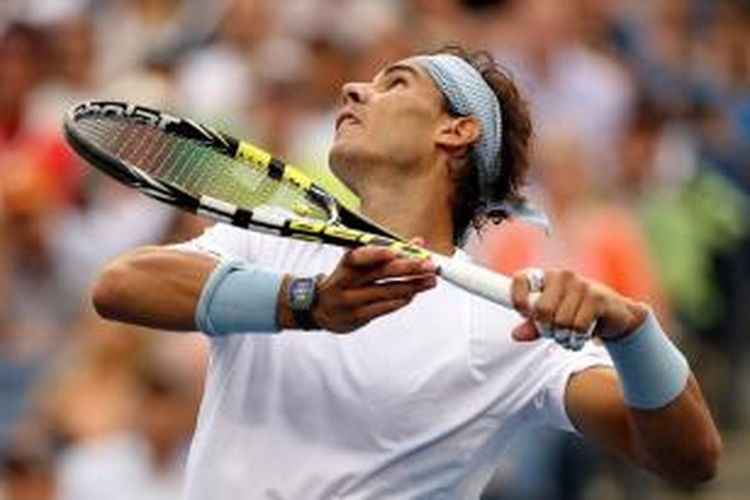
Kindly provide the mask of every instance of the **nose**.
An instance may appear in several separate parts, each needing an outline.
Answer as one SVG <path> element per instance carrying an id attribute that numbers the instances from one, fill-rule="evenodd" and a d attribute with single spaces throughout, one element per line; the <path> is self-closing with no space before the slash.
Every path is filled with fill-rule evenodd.
<path id="1" fill-rule="evenodd" d="M 342 87 L 342 100 L 344 105 L 351 103 L 361 104 L 366 101 L 367 91 L 367 84 L 360 82 L 347 82 Z"/>

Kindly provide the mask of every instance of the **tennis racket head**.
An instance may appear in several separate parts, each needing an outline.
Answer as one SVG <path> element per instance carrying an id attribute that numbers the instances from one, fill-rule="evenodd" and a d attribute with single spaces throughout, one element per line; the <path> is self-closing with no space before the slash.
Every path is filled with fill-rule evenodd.
<path id="1" fill-rule="evenodd" d="M 201 200 L 217 200 L 247 210 L 269 207 L 288 212 L 286 216 L 330 222 L 338 219 L 336 199 L 316 186 L 305 176 L 259 150 L 203 125 L 143 106 L 113 101 L 80 103 L 67 114 L 63 127 L 66 138 L 75 151 L 95 167 L 116 179 L 162 201 L 193 211 L 200 211 Z"/>
<path id="2" fill-rule="evenodd" d="M 301 171 L 253 145 L 190 120 L 147 107 L 119 101 L 92 101 L 77 105 L 68 112 L 63 123 L 64 135 L 73 149 L 90 164 L 113 178 L 158 200 L 217 220 L 239 226 L 348 246 L 357 246 L 371 237 L 353 238 L 357 231 L 396 240 L 396 236 L 357 213 L 346 208 L 332 195 L 316 184 Z M 329 234 L 321 234 L 324 226 Z"/>

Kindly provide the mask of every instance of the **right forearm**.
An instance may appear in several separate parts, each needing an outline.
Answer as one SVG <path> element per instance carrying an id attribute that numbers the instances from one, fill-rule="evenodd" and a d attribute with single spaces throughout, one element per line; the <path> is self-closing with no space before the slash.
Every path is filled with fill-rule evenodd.
<path id="1" fill-rule="evenodd" d="M 97 279 L 93 291 L 93 302 L 97 312 L 105 318 L 159 329 L 191 331 L 195 329 L 195 308 L 205 281 L 216 265 L 216 259 L 199 254 L 155 247 L 145 247 L 120 257 L 107 266 Z"/>
<path id="2" fill-rule="evenodd" d="M 288 296 L 289 277 L 251 264 L 228 260 L 219 262 L 208 256 L 158 247 L 148 247 L 134 251 L 115 260 L 102 272 L 94 286 L 93 299 L 97 312 L 105 318 L 155 328 L 176 331 L 202 331 L 212 337 L 235 333 L 268 333 L 299 327 L 291 311 Z M 348 252 L 333 272 L 319 283 L 312 313 L 314 324 L 324 330 L 340 333 L 352 332 L 375 318 L 392 312 L 408 304 L 415 295 L 437 285 L 434 264 L 408 258 L 381 247 L 365 247 Z"/>

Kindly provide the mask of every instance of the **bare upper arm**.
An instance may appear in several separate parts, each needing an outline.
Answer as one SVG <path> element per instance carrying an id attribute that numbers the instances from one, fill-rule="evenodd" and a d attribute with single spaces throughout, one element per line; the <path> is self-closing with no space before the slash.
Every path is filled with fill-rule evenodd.
<path id="1" fill-rule="evenodd" d="M 624 404 L 616 373 L 612 369 L 599 367 L 586 370 L 575 375 L 569 380 L 565 397 L 566 411 L 574 426 L 586 437 L 613 451 L 625 456 L 635 463 L 661 475 L 669 480 L 691 484 L 705 481 L 715 476 L 721 452 L 721 439 L 702 396 L 698 383 L 691 375 L 683 392 L 663 408 L 648 410 L 629 409 Z"/>
<path id="2" fill-rule="evenodd" d="M 178 250 L 167 247 L 142 247 L 114 259 L 98 276 L 92 288 L 92 300 L 97 312 L 105 318 L 149 327 L 173 330 L 195 330 L 194 310 L 204 282 L 217 262 L 211 257 L 197 253 Z"/>
<path id="3" fill-rule="evenodd" d="M 611 367 L 595 366 L 572 375 L 568 382 L 565 395 L 565 407 L 567 414 L 575 428 L 586 438 L 593 441 L 607 449 L 626 456 L 639 463 L 639 456 L 636 452 L 628 412 L 624 405 L 616 373 Z"/>

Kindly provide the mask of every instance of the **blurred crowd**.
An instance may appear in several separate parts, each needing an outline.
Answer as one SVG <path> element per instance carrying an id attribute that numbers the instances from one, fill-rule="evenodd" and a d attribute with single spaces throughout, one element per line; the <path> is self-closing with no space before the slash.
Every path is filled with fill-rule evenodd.
<path id="1" fill-rule="evenodd" d="M 354 204 L 356 200 L 327 171 L 327 153 L 342 82 L 371 78 L 387 61 L 454 42 L 491 52 L 519 83 L 533 110 L 536 153 L 527 195 L 551 216 L 551 234 L 516 221 L 488 228 L 469 242 L 470 252 L 496 270 L 509 273 L 530 265 L 569 267 L 633 297 L 649 301 L 692 362 L 726 437 L 748 431 L 748 340 L 750 320 L 750 2 L 739 0 L 286 0 L 0 0 L 0 500 L 177 499 L 206 363 L 205 343 L 200 336 L 159 333 L 102 321 L 91 311 L 87 289 L 100 266 L 134 246 L 180 241 L 200 233 L 205 222 L 158 205 L 92 172 L 70 153 L 59 131 L 64 111 L 81 100 L 111 97 L 169 109 L 244 136 L 313 173 Z M 554 433 L 519 436 L 486 493 L 487 499 L 586 498 L 656 498 L 661 490 L 652 479 L 570 436 Z"/>

